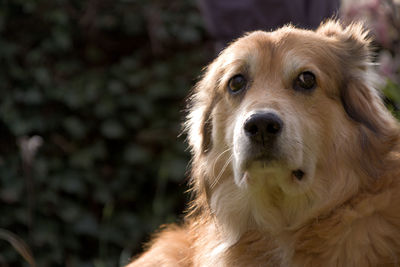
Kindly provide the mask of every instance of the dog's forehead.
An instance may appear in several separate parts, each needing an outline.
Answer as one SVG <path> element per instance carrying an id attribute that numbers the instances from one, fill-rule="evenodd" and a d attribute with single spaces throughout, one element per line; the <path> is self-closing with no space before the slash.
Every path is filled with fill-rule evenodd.
<path id="1" fill-rule="evenodd" d="M 245 69 L 255 75 L 259 73 L 270 74 L 274 72 L 278 72 L 280 77 L 288 79 L 300 71 L 321 69 L 322 67 L 329 68 L 329 66 L 324 66 L 329 56 L 328 45 L 326 38 L 315 32 L 307 30 L 300 30 L 289 27 L 273 32 L 257 31 L 249 34 L 239 39 L 226 50 L 223 55 L 223 67 L 228 70 L 233 69 Z M 233 73 L 238 70 L 232 70 Z"/>
<path id="2" fill-rule="evenodd" d="M 246 54 L 254 52 L 268 52 L 273 53 L 284 52 L 294 48 L 321 47 L 325 46 L 327 38 L 319 33 L 309 30 L 296 29 L 291 27 L 286 27 L 272 32 L 258 31 L 252 32 L 237 40 L 230 46 L 231 50 L 235 51 L 236 55 L 240 57 L 246 57 Z"/>
<path id="3" fill-rule="evenodd" d="M 245 36 L 239 39 L 228 47 L 224 52 L 222 56 L 226 65 L 229 65 L 242 62 L 243 63 L 250 64 L 258 59 L 268 57 L 271 53 L 272 48 L 273 50 L 273 44 L 270 36 L 271 33 L 260 31 L 256 31 Z"/>

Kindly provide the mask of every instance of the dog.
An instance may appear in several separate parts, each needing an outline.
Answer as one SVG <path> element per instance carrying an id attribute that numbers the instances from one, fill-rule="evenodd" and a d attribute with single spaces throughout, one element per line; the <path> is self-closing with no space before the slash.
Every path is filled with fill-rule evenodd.
<path id="1" fill-rule="evenodd" d="M 272 32 L 257 31 L 249 33 L 230 44 L 207 68 L 202 78 L 195 87 L 189 100 L 190 106 L 185 126 L 192 151 L 191 186 L 193 199 L 183 224 L 166 226 L 155 235 L 143 254 L 134 260 L 128 267 L 149 266 L 277 266 L 282 267 L 319 266 L 400 266 L 400 167 L 399 124 L 386 108 L 376 87 L 380 77 L 374 72 L 372 60 L 372 41 L 368 32 L 360 22 L 344 26 L 338 20 L 327 20 L 315 31 L 299 29 L 289 25 Z"/>

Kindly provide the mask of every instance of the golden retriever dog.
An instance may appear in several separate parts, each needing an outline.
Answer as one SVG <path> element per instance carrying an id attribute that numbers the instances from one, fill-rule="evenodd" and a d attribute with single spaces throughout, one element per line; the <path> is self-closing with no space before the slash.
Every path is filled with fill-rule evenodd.
<path id="1" fill-rule="evenodd" d="M 167 226 L 156 234 L 144 253 L 132 262 L 128 267 L 151 266 L 243 267 L 256 266 L 319 267 L 342 266 L 400 266 L 400 169 L 399 124 L 385 107 L 376 88 L 377 79 L 371 60 L 371 40 L 361 24 L 355 23 L 345 27 L 338 22 L 331 20 L 323 23 L 315 32 L 287 26 L 272 32 L 257 31 L 248 34 L 228 46 L 208 68 L 192 94 L 186 126 L 193 155 L 191 179 L 193 201 L 182 225 Z"/>

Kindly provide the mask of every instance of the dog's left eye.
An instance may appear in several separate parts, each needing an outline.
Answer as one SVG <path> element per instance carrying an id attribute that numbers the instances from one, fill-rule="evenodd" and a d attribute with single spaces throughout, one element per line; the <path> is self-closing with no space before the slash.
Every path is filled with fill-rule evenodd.
<path id="1" fill-rule="evenodd" d="M 294 80 L 293 87 L 296 90 L 311 90 L 315 88 L 316 86 L 316 80 L 315 76 L 312 72 L 308 71 L 304 71 L 306 72 L 299 73 L 301 74 Z"/>
<path id="2" fill-rule="evenodd" d="M 247 82 L 247 81 L 243 75 L 239 74 L 234 76 L 229 80 L 228 84 L 228 88 L 231 93 L 237 93 L 242 90 L 246 88 Z"/>

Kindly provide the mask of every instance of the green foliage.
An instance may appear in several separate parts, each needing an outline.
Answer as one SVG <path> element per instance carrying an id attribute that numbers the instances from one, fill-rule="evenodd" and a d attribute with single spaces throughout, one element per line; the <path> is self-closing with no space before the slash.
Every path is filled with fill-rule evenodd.
<path id="1" fill-rule="evenodd" d="M 395 83 L 391 80 L 388 79 L 383 91 L 386 97 L 387 106 L 392 113 L 396 118 L 400 120 L 400 84 Z"/>
<path id="2" fill-rule="evenodd" d="M 160 1 L 128 0 L 91 0 L 87 1 L 69 0 L 5 0 L 0 2 L 0 211 L 0 227 L 9 230 L 24 240 L 32 250 L 38 266 L 119 266 L 140 249 L 148 234 L 161 224 L 174 221 L 183 208 L 183 195 L 188 159 L 183 138 L 176 139 L 180 132 L 185 98 L 201 68 L 211 56 L 204 49 L 204 33 L 201 18 L 193 0 Z M 0 263 L 6 263 L 10 266 L 27 266 L 20 255 L 6 242 L 0 241 Z M 32 140 L 26 137 L 41 136 L 42 142 L 34 157 L 30 155 Z"/>

